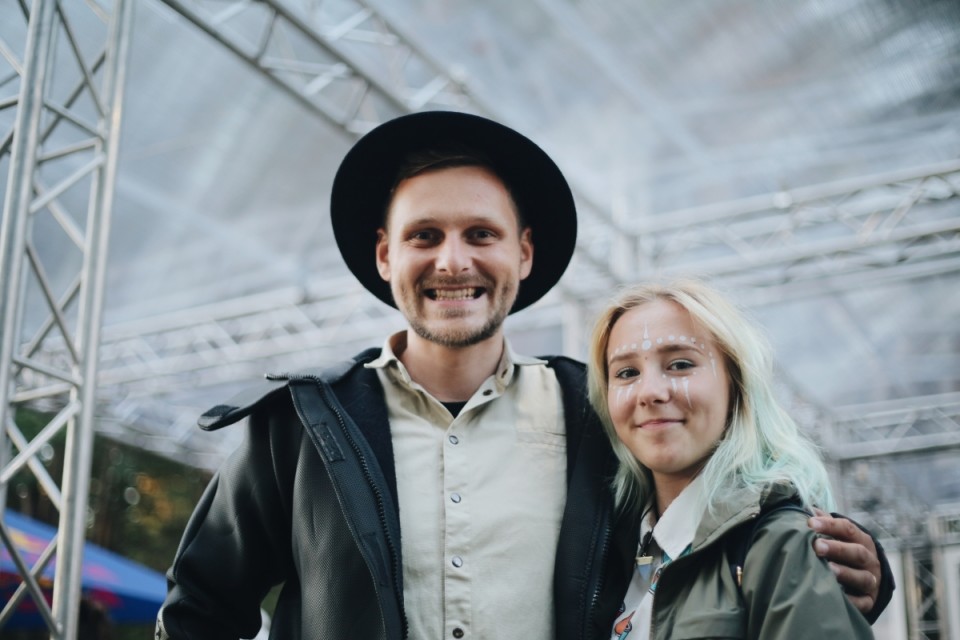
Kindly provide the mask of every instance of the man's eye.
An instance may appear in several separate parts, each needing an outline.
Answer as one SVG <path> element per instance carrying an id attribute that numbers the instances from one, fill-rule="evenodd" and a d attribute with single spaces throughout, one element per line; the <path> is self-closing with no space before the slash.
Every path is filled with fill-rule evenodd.
<path id="1" fill-rule="evenodd" d="M 433 242 L 437 237 L 436 231 L 426 230 L 411 232 L 408 237 L 412 241 L 422 243 Z"/>
<path id="2" fill-rule="evenodd" d="M 479 241 L 484 241 L 493 239 L 497 236 L 495 233 L 489 230 L 485 229 L 479 229 L 471 232 L 471 239 Z"/>

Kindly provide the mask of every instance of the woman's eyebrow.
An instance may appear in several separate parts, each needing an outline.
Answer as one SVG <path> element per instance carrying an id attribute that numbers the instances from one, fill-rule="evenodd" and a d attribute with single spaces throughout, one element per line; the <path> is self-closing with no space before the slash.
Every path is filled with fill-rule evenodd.
<path id="1" fill-rule="evenodd" d="M 616 362 L 620 360 L 629 358 L 633 354 L 651 351 L 659 353 L 670 353 L 686 351 L 691 351 L 702 352 L 703 348 L 700 344 L 693 342 L 662 342 L 652 344 L 649 348 L 644 349 L 641 343 L 629 343 L 617 348 L 612 356 L 608 360 L 608 365 Z"/>
<path id="2" fill-rule="evenodd" d="M 669 342 L 671 343 L 659 344 L 656 345 L 656 350 L 660 352 L 673 352 L 690 350 L 701 351 L 702 347 L 698 343 L 680 342 Z"/>
<path id="3" fill-rule="evenodd" d="M 608 359 L 607 363 L 608 367 L 612 365 L 621 360 L 627 359 L 635 352 L 632 350 L 625 350 L 616 353 Z"/>

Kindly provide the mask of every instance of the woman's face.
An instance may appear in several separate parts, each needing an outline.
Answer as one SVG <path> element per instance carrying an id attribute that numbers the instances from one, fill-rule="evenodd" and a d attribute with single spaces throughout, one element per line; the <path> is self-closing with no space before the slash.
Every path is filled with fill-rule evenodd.
<path id="1" fill-rule="evenodd" d="M 723 355 L 707 332 L 697 326 L 686 309 L 672 301 L 660 299 L 629 310 L 618 319 L 612 329 L 606 355 L 608 375 L 608 409 L 619 438 L 639 461 L 652 472 L 655 481 L 679 481 L 684 486 L 694 478 L 713 451 L 724 431 L 729 408 L 730 382 Z"/>

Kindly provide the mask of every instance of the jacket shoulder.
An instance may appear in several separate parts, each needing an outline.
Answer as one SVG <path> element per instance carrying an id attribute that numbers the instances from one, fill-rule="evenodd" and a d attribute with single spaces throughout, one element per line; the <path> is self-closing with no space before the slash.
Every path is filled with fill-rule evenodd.
<path id="1" fill-rule="evenodd" d="M 263 382 L 246 388 L 225 403 L 217 404 L 206 411 L 198 418 L 198 425 L 202 430 L 213 431 L 235 423 L 248 416 L 258 409 L 271 403 L 286 390 L 292 380 L 314 380 L 331 384 L 336 383 L 367 362 L 371 361 L 379 355 L 379 349 L 368 349 L 351 358 L 323 368 L 310 369 L 292 373 L 268 374 Z"/>
<path id="2" fill-rule="evenodd" d="M 807 515 L 794 509 L 779 509 L 766 518 L 756 531 L 756 537 L 744 561 L 742 580 L 743 595 L 747 603 L 748 636 L 764 638 L 873 638 L 868 622 L 845 596 L 825 560 L 817 556 L 813 548 L 815 534 L 806 524 Z"/>
<path id="3" fill-rule="evenodd" d="M 583 373 L 587 372 L 585 363 L 570 357 L 561 355 L 547 355 L 545 356 L 537 356 L 538 358 L 547 362 L 548 366 L 554 368 L 572 372 L 577 371 Z"/>
<path id="4" fill-rule="evenodd" d="M 578 360 L 565 356 L 549 355 L 551 356 L 538 356 L 539 359 L 546 361 L 548 367 L 554 370 L 561 385 L 568 392 L 574 390 L 579 391 L 581 395 L 585 392 L 586 370 L 586 365 Z"/>

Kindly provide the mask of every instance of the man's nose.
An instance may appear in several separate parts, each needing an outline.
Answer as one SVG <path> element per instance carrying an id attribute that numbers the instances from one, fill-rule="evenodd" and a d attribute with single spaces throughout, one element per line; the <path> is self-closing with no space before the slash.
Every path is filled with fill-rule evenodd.
<path id="1" fill-rule="evenodd" d="M 461 239 L 455 238 L 446 238 L 439 248 L 436 261 L 436 267 L 439 272 L 454 274 L 458 274 L 468 269 L 470 264 L 470 255 L 469 248 Z"/>

